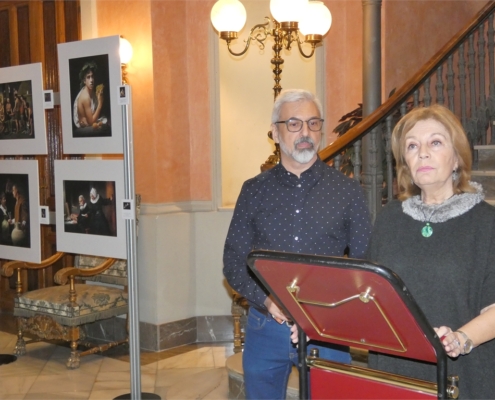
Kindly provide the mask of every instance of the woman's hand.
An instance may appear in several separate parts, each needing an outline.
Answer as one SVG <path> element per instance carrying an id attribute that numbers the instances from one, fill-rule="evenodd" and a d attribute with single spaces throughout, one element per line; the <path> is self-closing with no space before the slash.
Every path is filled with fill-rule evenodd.
<path id="1" fill-rule="evenodd" d="M 435 331 L 440 338 L 440 340 L 448 356 L 452 358 L 458 358 L 462 353 L 461 341 L 463 340 L 458 333 L 452 331 L 451 327 L 444 326 L 439 327 L 441 328 L 434 328 Z"/>

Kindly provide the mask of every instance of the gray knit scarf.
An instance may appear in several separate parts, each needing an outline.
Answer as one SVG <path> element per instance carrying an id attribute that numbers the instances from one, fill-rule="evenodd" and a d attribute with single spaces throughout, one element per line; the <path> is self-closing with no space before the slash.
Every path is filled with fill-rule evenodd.
<path id="1" fill-rule="evenodd" d="M 476 189 L 476 193 L 463 193 L 455 195 L 440 204 L 427 205 L 422 202 L 420 195 L 409 198 L 402 202 L 402 209 L 404 213 L 412 217 L 413 219 L 424 222 L 440 223 L 464 214 L 477 204 L 484 200 L 484 195 L 482 186 L 478 183 L 470 181 L 470 185 Z"/>

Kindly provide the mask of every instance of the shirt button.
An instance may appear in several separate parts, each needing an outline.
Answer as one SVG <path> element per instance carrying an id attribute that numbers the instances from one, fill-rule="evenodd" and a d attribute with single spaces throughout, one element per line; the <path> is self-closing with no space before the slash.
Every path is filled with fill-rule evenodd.
<path id="1" fill-rule="evenodd" d="M 301 186 L 301 184 L 299 184 L 296 186 L 300 188 Z"/>
<path id="2" fill-rule="evenodd" d="M 295 239 L 297 241 L 300 239 L 296 236 Z"/>
<path id="3" fill-rule="evenodd" d="M 300 211 L 301 210 L 296 210 L 296 213 L 299 213 Z"/>

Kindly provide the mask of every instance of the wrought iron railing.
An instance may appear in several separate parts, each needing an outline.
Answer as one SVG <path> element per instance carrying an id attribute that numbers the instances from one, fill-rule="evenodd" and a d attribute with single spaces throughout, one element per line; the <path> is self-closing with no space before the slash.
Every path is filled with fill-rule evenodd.
<path id="1" fill-rule="evenodd" d="M 386 164 L 384 172 L 387 182 L 393 182 L 393 158 L 390 145 L 391 134 L 396 122 L 413 107 L 426 106 L 436 103 L 444 105 L 458 116 L 468 136 L 473 152 L 475 166 L 477 161 L 473 146 L 481 144 L 495 144 L 495 32 L 494 25 L 495 1 L 490 1 L 475 17 L 472 21 L 457 34 L 439 51 L 412 77 L 376 110 L 319 153 L 321 159 L 327 162 L 332 161 L 335 167 L 339 168 L 340 162 L 339 157 L 349 146 L 354 146 L 353 166 L 355 179 L 361 180 L 361 139 L 375 128 L 382 132 Z M 393 198 L 393 185 L 388 183 L 386 192 L 383 197 L 385 202 Z"/>

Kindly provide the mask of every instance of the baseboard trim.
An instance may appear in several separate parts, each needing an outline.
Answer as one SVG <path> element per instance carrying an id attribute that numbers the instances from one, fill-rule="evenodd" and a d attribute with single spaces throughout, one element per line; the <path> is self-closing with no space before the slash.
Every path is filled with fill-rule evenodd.
<path id="1" fill-rule="evenodd" d="M 231 315 L 224 315 L 220 316 L 199 316 L 157 325 L 144 322 L 140 322 L 140 348 L 144 350 L 157 352 L 188 344 L 197 343 L 209 343 L 233 341 L 233 321 Z M 102 321 L 89 325 L 86 329 L 87 336 L 99 340 L 108 341 L 121 340 L 125 335 L 125 319 L 121 318 L 112 318 L 107 320 Z"/>

